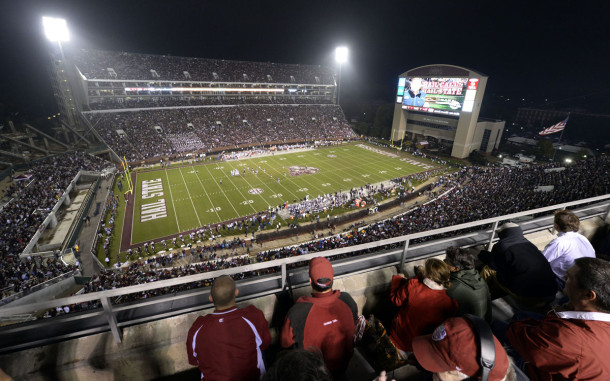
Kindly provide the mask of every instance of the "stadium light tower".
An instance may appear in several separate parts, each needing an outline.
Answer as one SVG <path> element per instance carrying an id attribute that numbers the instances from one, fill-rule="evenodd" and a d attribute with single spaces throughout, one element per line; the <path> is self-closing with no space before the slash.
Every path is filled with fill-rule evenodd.
<path id="1" fill-rule="evenodd" d="M 335 59 L 339 66 L 338 86 L 337 93 L 337 104 L 340 105 L 340 100 L 341 80 L 341 72 L 342 64 L 346 62 L 347 62 L 348 54 L 348 48 L 346 47 L 337 47 L 335 50 Z"/>
<path id="2" fill-rule="evenodd" d="M 45 34 L 48 39 L 52 42 L 57 42 L 59 43 L 69 41 L 70 38 L 69 33 L 67 26 L 66 20 L 62 19 L 43 16 L 42 21 Z"/>
<path id="3" fill-rule="evenodd" d="M 64 19 L 42 16 L 42 23 L 45 36 L 52 44 L 56 44 L 57 49 L 49 49 L 52 61 L 53 90 L 58 104 L 62 120 L 72 127 L 77 125 L 76 104 L 73 93 L 71 90 L 68 75 L 68 68 L 63 50 L 62 43 L 70 41 L 70 34 L 68 29 L 66 20 Z M 65 129 L 64 134 L 68 141 Z M 59 55 L 57 53 L 58 49 Z"/>

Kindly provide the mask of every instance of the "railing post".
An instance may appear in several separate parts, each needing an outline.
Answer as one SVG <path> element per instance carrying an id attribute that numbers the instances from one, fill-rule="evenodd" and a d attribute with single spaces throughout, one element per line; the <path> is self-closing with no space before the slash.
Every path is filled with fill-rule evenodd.
<path id="1" fill-rule="evenodd" d="M 404 272 L 405 263 L 406 259 L 406 255 L 408 250 L 409 244 L 410 239 L 408 237 L 405 241 L 401 257 L 400 268 L 400 272 Z"/>
<path id="2" fill-rule="evenodd" d="M 104 310 L 111 330 L 114 338 L 117 343 L 120 343 L 122 340 L 122 332 L 119 328 L 117 324 L 116 316 L 114 314 L 112 310 L 112 306 L 108 297 L 102 297 L 100 300 L 102 304 Z"/>
<path id="3" fill-rule="evenodd" d="M 492 246 L 492 242 L 494 238 L 495 232 L 497 230 L 499 221 L 495 221 L 492 227 L 492 229 L 487 247 L 487 251 L 490 251 Z"/>
<path id="4" fill-rule="evenodd" d="M 286 270 L 286 263 L 282 263 L 281 266 L 281 282 L 282 290 L 283 290 L 286 284 L 287 271 Z"/>

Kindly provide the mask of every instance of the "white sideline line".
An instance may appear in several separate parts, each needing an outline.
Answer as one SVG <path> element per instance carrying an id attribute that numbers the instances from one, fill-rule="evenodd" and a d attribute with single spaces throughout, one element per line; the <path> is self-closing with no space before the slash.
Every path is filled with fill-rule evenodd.
<path id="1" fill-rule="evenodd" d="M 136 218 L 135 211 L 136 197 L 135 192 L 136 186 L 132 191 L 133 198 L 132 207 L 132 225 L 130 235 L 130 245 L 134 244 L 133 243 L 133 233 L 135 228 Z M 137 184 L 137 171 L 135 174 L 135 179 L 134 184 Z M 119 245 L 119 255 L 121 250 L 121 245 Z M 125 228 L 125 224 L 123 224 L 123 229 Z M 122 238 L 122 231 L 121 233 L 121 240 Z"/>
<path id="2" fill-rule="evenodd" d="M 187 184 L 182 172 L 180 168 L 178 168 L 179 171 L 183 179 L 183 181 L 185 184 L 187 192 L 188 195 L 192 205 L 193 205 L 193 209 L 196 215 L 198 222 L 198 227 L 201 227 L 202 225 L 196 209 L 195 205 L 191 196 L 190 193 L 188 184 Z"/>
<path id="3" fill-rule="evenodd" d="M 165 169 L 166 178 L 171 200 L 172 200 L 172 204 L 173 210 L 177 225 L 178 231 L 179 232 L 181 231 L 177 216 L 177 211 L 174 200 L 172 195 L 170 182 L 169 180 L 168 173 L 168 169 Z"/>

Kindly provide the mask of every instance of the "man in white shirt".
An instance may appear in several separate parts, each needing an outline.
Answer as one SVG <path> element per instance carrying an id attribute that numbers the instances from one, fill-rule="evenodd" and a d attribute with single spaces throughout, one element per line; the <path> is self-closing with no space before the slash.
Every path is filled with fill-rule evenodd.
<path id="1" fill-rule="evenodd" d="M 595 257 L 595 251 L 587 238 L 578 233 L 580 223 L 578 217 L 572 212 L 568 210 L 558 210 L 554 216 L 554 227 L 558 232 L 558 236 L 545 247 L 543 254 L 549 262 L 553 271 L 557 278 L 558 286 L 558 290 L 562 291 L 565 285 L 565 277 L 568 269 L 574 265 L 574 261 L 578 258 L 585 257 Z"/>

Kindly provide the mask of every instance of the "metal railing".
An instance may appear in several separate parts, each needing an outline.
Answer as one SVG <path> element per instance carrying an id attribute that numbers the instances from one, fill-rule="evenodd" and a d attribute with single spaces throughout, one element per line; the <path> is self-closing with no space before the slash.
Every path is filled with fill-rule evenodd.
<path id="1" fill-rule="evenodd" d="M 110 330 L 118 343 L 122 340 L 122 327 L 165 318 L 199 310 L 210 306 L 203 301 L 202 296 L 209 294 L 209 287 L 199 288 L 173 294 L 169 297 L 155 297 L 113 306 L 111 299 L 139 293 L 213 279 L 219 276 L 261 271 L 275 268 L 281 270 L 270 275 L 249 278 L 239 281 L 240 288 L 249 287 L 251 293 L 241 299 L 249 299 L 275 293 L 282 289 L 288 276 L 294 277 L 294 272 L 288 273 L 288 268 L 299 262 L 305 262 L 319 256 L 329 257 L 348 256 L 355 252 L 369 250 L 381 250 L 374 253 L 347 258 L 333 264 L 338 278 L 399 264 L 403 269 L 406 262 L 441 254 L 440 244 L 443 248 L 459 241 L 460 245 L 473 244 L 483 244 L 490 247 L 495 238 L 495 231 L 500 222 L 531 217 L 537 218 L 522 224 L 526 233 L 552 228 L 553 217 L 551 213 L 558 209 L 569 208 L 577 213 L 581 219 L 596 217 L 606 218 L 610 210 L 610 194 L 486 219 L 382 240 L 363 244 L 318 252 L 182 277 L 46 301 L 33 304 L 11 307 L 10 305 L 0 308 L 0 319 L 8 319 L 12 316 L 28 314 L 53 309 L 57 307 L 95 301 L 100 302 L 103 308 L 74 314 L 62 315 L 72 322 L 82 319 L 95 317 L 99 323 L 102 316 L 105 323 L 88 330 L 61 335 L 63 339 Z M 413 240 L 457 232 L 461 230 L 470 231 L 451 237 L 409 246 Z M 162 304 L 164 308 L 150 316 L 138 316 L 138 309 Z M 191 304 L 181 307 L 179 303 L 195 296 L 201 302 L 195 305 Z M 258 288 L 263 282 L 272 285 L 263 289 Z M 28 329 L 21 325 L 14 333 Z M 346 270 L 342 273 L 336 269 L 342 265 Z M 471 232 L 477 227 L 484 228 L 475 233 Z M 33 344 L 39 345 L 46 342 L 38 341 Z M 302 278 L 302 284 L 306 284 L 306 278 Z M 390 244 L 391 249 L 383 249 Z M 0 343 L 3 334 L 0 330 Z M 116 319 L 120 314 L 122 321 Z M 10 349 L 15 350 L 19 346 L 15 346 Z M 10 331 L 11 327 L 3 327 Z M 169 309 L 164 307 L 169 303 Z"/>
<path id="2" fill-rule="evenodd" d="M 17 292 L 6 297 L 0 300 L 0 307 L 8 304 L 16 300 L 57 283 L 61 281 L 72 277 L 81 271 L 79 270 L 74 270 L 67 272 L 46 280 L 44 282 L 38 283 L 31 287 L 25 290 Z M 2 290 L 10 289 L 13 287 L 9 286 Z"/>

